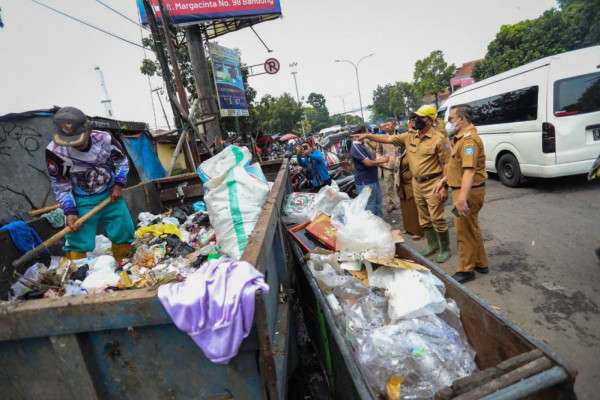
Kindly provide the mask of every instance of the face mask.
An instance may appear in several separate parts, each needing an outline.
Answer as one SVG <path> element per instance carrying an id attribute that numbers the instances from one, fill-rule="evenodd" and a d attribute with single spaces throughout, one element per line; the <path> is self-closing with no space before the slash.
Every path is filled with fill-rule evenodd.
<path id="1" fill-rule="evenodd" d="M 450 137 L 455 135 L 458 129 L 457 128 L 455 124 L 455 123 L 448 121 L 445 126 L 447 132 Z"/>
<path id="2" fill-rule="evenodd" d="M 414 124 L 415 129 L 420 131 L 421 130 L 425 128 L 426 124 L 424 120 L 420 118 L 416 118 L 418 119 L 415 119 Z"/>

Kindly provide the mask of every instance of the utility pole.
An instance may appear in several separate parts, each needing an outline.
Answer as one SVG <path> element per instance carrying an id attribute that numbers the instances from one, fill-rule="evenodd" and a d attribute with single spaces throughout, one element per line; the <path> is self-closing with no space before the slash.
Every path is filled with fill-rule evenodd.
<path id="1" fill-rule="evenodd" d="M 157 88 L 152 90 L 153 93 L 156 92 L 159 103 L 161 107 L 162 112 L 168 128 L 168 130 L 171 130 L 171 128 L 165 109 L 162 100 L 160 96 L 162 93 L 162 88 Z"/>
<path id="2" fill-rule="evenodd" d="M 294 70 L 290 73 L 293 77 L 294 81 L 297 100 L 297 101 L 302 107 L 302 103 L 300 99 L 297 81 L 297 76 L 296 76 L 298 72 Z M 304 123 L 301 124 L 302 131 L 302 135 L 306 137 L 305 126 L 304 128 Z M 297 67 L 298 63 L 294 62 L 288 65 L 292 68 Z M 303 117 L 305 123 L 306 121 L 306 116 L 303 110 Z"/>
<path id="3" fill-rule="evenodd" d="M 345 103 L 345 97 L 346 97 L 352 93 L 345 93 L 340 95 L 334 96 L 341 100 L 343 107 L 343 113 L 344 117 L 345 125 L 348 125 L 347 118 L 346 108 Z"/>
<path id="4" fill-rule="evenodd" d="M 185 28 L 186 34 L 188 50 L 192 67 L 192 72 L 201 111 L 203 118 L 214 116 L 214 119 L 204 124 L 206 138 L 206 142 L 210 144 L 216 144 L 221 142 L 216 139 L 221 137 L 221 133 L 219 119 L 219 110 L 217 104 L 217 100 L 215 96 L 214 83 L 211 79 L 209 72 L 209 66 L 207 61 L 201 29 L 199 25 L 193 25 Z"/>
<path id="5" fill-rule="evenodd" d="M 163 0 L 158 0 L 161 16 L 163 32 L 172 66 L 175 83 L 177 90 L 180 104 L 183 109 L 183 112 L 189 115 L 189 105 L 186 92 L 183 83 L 179 66 L 175 47 L 171 36 L 171 32 L 169 28 L 170 24 L 170 17 L 168 11 L 164 5 Z M 191 157 L 193 161 L 193 165 L 200 164 L 200 158 L 196 143 L 196 139 L 192 126 L 191 128 L 190 135 L 187 136 L 183 144 L 183 150 L 186 158 Z M 193 138 L 190 144 L 190 136 Z"/>
<path id="6" fill-rule="evenodd" d="M 359 100 L 359 104 L 361 113 L 361 117 L 363 121 L 363 123 L 365 123 L 364 112 L 362 104 L 361 90 L 360 88 L 359 73 L 358 68 L 361 62 L 370 57 L 374 55 L 374 53 L 365 56 L 360 59 L 355 63 L 349 60 L 344 60 L 336 59 L 335 62 L 338 63 L 342 62 L 347 63 L 353 66 L 355 71 L 357 85 Z"/>
<path id="7" fill-rule="evenodd" d="M 99 66 L 97 66 L 93 69 L 96 71 L 103 94 L 104 98 L 101 101 L 105 108 L 108 117 L 113 117 L 112 102 L 110 99 L 106 85 L 103 73 Z"/>

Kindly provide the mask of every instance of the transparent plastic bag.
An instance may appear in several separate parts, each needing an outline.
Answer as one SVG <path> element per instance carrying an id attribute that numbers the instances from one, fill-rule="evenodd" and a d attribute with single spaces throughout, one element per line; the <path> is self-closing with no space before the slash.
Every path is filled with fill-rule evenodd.
<path id="1" fill-rule="evenodd" d="M 425 315 L 442 313 L 446 308 L 446 301 L 440 288 L 437 282 L 440 283 L 443 291 L 443 284 L 429 272 L 424 272 L 409 270 L 395 270 L 393 273 L 393 280 L 390 280 L 386 288 L 389 294 L 389 303 L 388 314 L 391 320 L 416 318 Z"/>
<path id="2" fill-rule="evenodd" d="M 338 185 L 333 181 L 331 185 L 322 187 L 316 195 L 314 199 L 314 203 L 312 209 L 312 215 L 311 220 L 315 218 L 322 213 L 331 216 L 333 211 L 340 202 L 350 200 L 348 194 L 344 192 L 340 192 Z"/>
<path id="3" fill-rule="evenodd" d="M 455 380 L 470 375 L 477 369 L 474 359 L 475 354 L 467 342 L 463 341 L 458 332 L 434 314 L 426 317 L 407 320 L 373 329 L 369 335 L 365 335 L 357 351 L 357 359 L 366 376 L 368 383 L 381 394 L 385 393 L 385 386 L 389 377 L 395 375 L 403 377 L 401 399 L 431 399 L 439 389 L 449 385 Z"/>
<path id="4" fill-rule="evenodd" d="M 345 318 L 345 328 L 347 338 L 354 344 L 361 342 L 365 337 L 370 335 L 372 330 L 383 327 L 386 323 L 387 319 L 386 311 L 387 307 L 387 299 L 383 296 L 371 292 L 352 303 L 343 303 Z"/>
<path id="5" fill-rule="evenodd" d="M 370 188 L 366 188 L 354 199 L 349 203 L 343 202 L 336 207 L 332 213 L 335 217 L 335 221 L 334 225 L 337 229 L 336 238 L 337 247 L 342 251 L 357 252 L 365 252 L 368 256 L 390 258 L 395 255 L 395 244 L 393 239 L 390 225 L 381 219 L 365 209 L 369 197 L 371 192 Z"/>

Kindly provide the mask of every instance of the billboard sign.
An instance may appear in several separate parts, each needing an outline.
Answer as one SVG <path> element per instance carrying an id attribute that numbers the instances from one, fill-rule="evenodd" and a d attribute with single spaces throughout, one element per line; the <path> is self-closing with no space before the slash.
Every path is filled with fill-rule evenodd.
<path id="1" fill-rule="evenodd" d="M 212 64 L 213 73 L 219 101 L 220 114 L 224 117 L 230 117 L 249 116 L 244 84 L 240 66 L 240 56 L 238 51 L 224 47 L 214 43 L 209 43 L 209 52 Z"/>
<path id="2" fill-rule="evenodd" d="M 175 25 L 188 25 L 206 21 L 224 19 L 250 17 L 264 15 L 280 15 L 281 11 L 280 0 L 163 0 L 163 4 L 167 9 Z M 147 25 L 148 21 L 142 0 L 136 0 L 142 23 Z M 156 15 L 160 18 L 160 10 L 158 0 L 149 0 L 152 7 Z"/>

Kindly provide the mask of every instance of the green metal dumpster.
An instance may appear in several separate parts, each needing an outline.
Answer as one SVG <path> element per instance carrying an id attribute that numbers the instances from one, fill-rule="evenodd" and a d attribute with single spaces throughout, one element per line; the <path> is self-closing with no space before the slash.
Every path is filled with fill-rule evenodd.
<path id="1" fill-rule="evenodd" d="M 242 258 L 263 272 L 271 289 L 268 294 L 257 295 L 254 326 L 251 334 L 242 344 L 239 354 L 227 365 L 216 365 L 207 360 L 189 337 L 174 326 L 158 300 L 156 290 L 144 289 L 115 292 L 92 297 L 41 299 L 0 306 L 0 397 L 7 400 L 38 399 L 52 400 L 79 399 L 202 399 L 213 400 L 236 399 L 280 399 L 286 397 L 290 344 L 290 318 L 289 305 L 281 294 L 289 289 L 292 257 L 279 222 L 279 214 L 284 195 L 289 189 L 287 178 L 287 160 L 264 163 L 263 170 L 273 184 L 272 189 Z M 195 201 L 202 197 L 202 186 L 194 173 L 140 184 L 126 190 L 125 196 L 133 216 L 142 211 L 159 212 L 176 203 Z M 19 255 L 5 253 L 0 258 L 4 283 L 12 273 L 9 261 Z"/>

